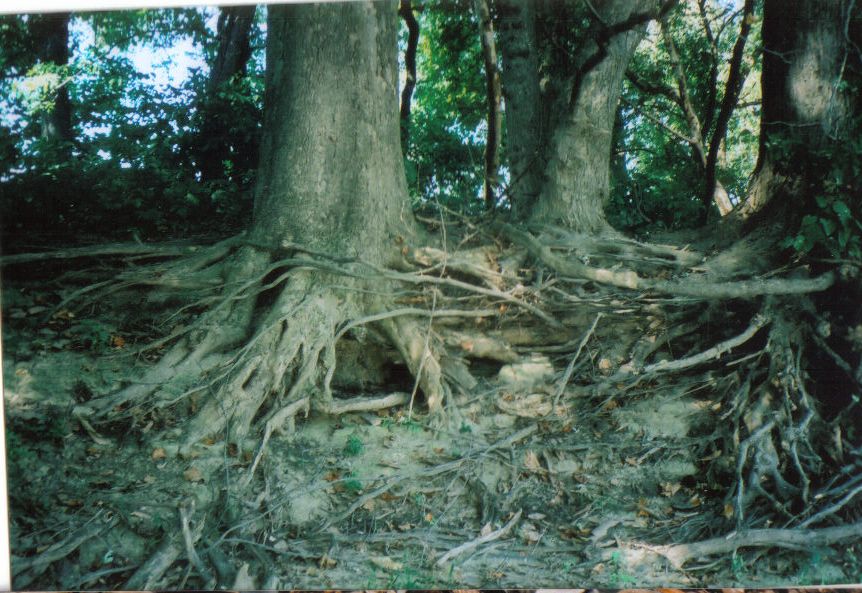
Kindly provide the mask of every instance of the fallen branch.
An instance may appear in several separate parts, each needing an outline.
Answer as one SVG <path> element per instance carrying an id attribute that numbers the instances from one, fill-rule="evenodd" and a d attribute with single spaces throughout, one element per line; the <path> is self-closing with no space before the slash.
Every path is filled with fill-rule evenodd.
<path id="1" fill-rule="evenodd" d="M 514 526 L 518 521 L 522 514 L 522 510 L 518 510 L 518 512 L 501 528 L 478 538 L 462 544 L 451 550 L 438 559 L 436 565 L 439 567 L 443 566 L 447 561 L 463 553 L 476 548 L 483 544 L 500 538 L 506 535 Z"/>
<path id="2" fill-rule="evenodd" d="M 829 545 L 848 540 L 859 540 L 862 536 L 862 521 L 853 524 L 821 529 L 758 529 L 733 533 L 725 537 L 714 538 L 693 543 L 662 546 L 645 546 L 649 549 L 667 558 L 675 569 L 681 569 L 685 562 L 691 559 L 710 555 L 731 553 L 742 547 L 778 547 L 796 549 L 809 549 L 813 546 Z"/>
<path id="3" fill-rule="evenodd" d="M 145 563 L 141 565 L 123 586 L 123 590 L 154 590 L 159 580 L 184 550 L 182 534 L 175 531 L 167 535 L 159 548 Z"/>
<path id="4" fill-rule="evenodd" d="M 195 550 L 194 543 L 198 539 L 203 528 L 203 521 L 196 527 L 194 536 L 192 533 L 191 524 L 191 517 L 194 513 L 195 503 L 193 498 L 189 498 L 189 500 L 180 506 L 180 515 L 182 532 L 188 560 L 192 563 L 205 583 L 204 589 L 210 589 L 214 586 L 216 582 L 211 572 L 204 564 Z"/>

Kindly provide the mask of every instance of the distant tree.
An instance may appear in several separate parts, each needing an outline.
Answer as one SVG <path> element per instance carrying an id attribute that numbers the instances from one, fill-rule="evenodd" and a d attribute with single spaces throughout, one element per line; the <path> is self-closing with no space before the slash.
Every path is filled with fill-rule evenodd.
<path id="1" fill-rule="evenodd" d="M 256 8 L 253 4 L 221 8 L 218 20 L 216 38 L 217 46 L 204 93 L 198 104 L 200 123 L 200 137 L 197 149 L 197 159 L 202 181 L 207 182 L 222 179 L 226 174 L 224 163 L 232 158 L 240 147 L 235 145 L 238 139 L 232 137 L 230 101 L 223 95 L 230 92 L 229 85 L 245 75 L 247 65 L 252 53 L 250 38 Z M 249 150 L 248 143 L 243 143 L 242 149 Z"/>
<path id="2" fill-rule="evenodd" d="M 53 89 L 53 100 L 51 106 L 40 111 L 40 129 L 41 137 L 47 140 L 67 142 L 73 140 L 72 119 L 72 106 L 69 98 L 68 81 L 62 74 L 69 61 L 69 30 L 70 12 L 61 12 L 52 14 L 32 15 L 28 22 L 28 27 L 36 47 L 38 62 L 54 69 L 59 78 Z"/>

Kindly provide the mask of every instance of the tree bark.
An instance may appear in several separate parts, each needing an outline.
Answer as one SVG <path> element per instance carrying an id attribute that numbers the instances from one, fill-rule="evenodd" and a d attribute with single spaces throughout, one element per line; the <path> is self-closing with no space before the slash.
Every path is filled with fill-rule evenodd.
<path id="1" fill-rule="evenodd" d="M 740 219 L 745 220 L 771 206 L 766 217 L 773 218 L 773 207 L 780 208 L 788 214 L 784 224 L 790 224 L 801 212 L 804 200 L 813 197 L 811 189 L 819 184 L 824 172 L 807 167 L 807 155 L 841 141 L 841 132 L 858 103 L 841 90 L 840 85 L 847 61 L 858 61 L 848 31 L 852 10 L 860 10 L 841 0 L 801 0 L 787 4 L 778 0 L 765 0 L 762 30 L 763 46 L 762 85 L 763 93 L 759 157 L 751 187 L 745 204 L 738 210 Z"/>
<path id="2" fill-rule="evenodd" d="M 230 148 L 231 140 L 226 132 L 227 126 L 222 112 L 225 106 L 218 96 L 225 85 L 238 75 L 244 75 L 248 61 L 251 55 L 250 34 L 256 7 L 252 5 L 223 7 L 218 20 L 217 30 L 218 48 L 207 83 L 205 96 L 200 105 L 202 115 L 200 148 L 198 154 L 202 181 L 206 182 L 224 178 L 223 161 L 229 159 L 231 154 Z"/>
<path id="3" fill-rule="evenodd" d="M 628 64 L 644 33 L 647 19 L 637 19 L 636 10 L 654 3 L 635 0 L 617 0 L 603 4 L 597 17 L 605 30 L 599 33 L 593 43 L 587 45 L 587 53 L 579 60 L 580 67 L 571 84 L 571 101 L 568 109 L 555 128 L 550 144 L 543 188 L 529 219 L 533 222 L 557 224 L 584 232 L 599 232 L 607 228 L 603 208 L 609 196 L 610 180 L 609 173 L 613 126 L 623 78 Z"/>
<path id="4" fill-rule="evenodd" d="M 526 217 L 541 192 L 543 168 L 541 155 L 546 141 L 546 130 L 543 124 L 538 51 L 535 26 L 535 4 L 533 0 L 499 0 L 496 4 L 499 13 L 498 30 L 503 67 L 501 75 L 507 125 L 507 140 L 506 151 L 511 178 L 507 192 L 515 217 L 521 219 Z"/>
<path id="5" fill-rule="evenodd" d="M 394 236 L 412 229 L 412 217 L 409 205 L 399 137 L 396 48 L 397 23 L 395 10 L 383 3 L 348 3 L 335 4 L 271 6 L 269 12 L 264 130 L 256 191 L 252 237 L 269 244 L 292 240 L 313 249 L 361 257 L 381 264 L 396 255 Z"/>
<path id="6" fill-rule="evenodd" d="M 401 0 L 399 6 L 399 14 L 404 21 L 408 29 L 408 37 L 404 60 L 406 72 L 405 85 L 401 93 L 400 116 L 400 123 L 402 151 L 406 154 L 408 146 L 410 117 L 412 102 L 412 97 L 417 81 L 416 56 L 420 32 L 419 25 L 413 12 L 410 0 Z"/>
<path id="7" fill-rule="evenodd" d="M 69 56 L 68 40 L 69 36 L 68 30 L 70 18 L 70 13 L 64 12 L 55 14 L 41 15 L 33 15 L 30 22 L 30 31 L 36 41 L 37 53 L 38 60 L 42 63 L 64 66 L 68 64 Z M 67 86 L 64 82 L 58 87 L 53 103 L 53 108 L 49 111 L 43 111 L 40 116 L 40 134 L 43 139 L 54 141 L 69 141 L 73 140 L 72 119 L 72 110 Z"/>

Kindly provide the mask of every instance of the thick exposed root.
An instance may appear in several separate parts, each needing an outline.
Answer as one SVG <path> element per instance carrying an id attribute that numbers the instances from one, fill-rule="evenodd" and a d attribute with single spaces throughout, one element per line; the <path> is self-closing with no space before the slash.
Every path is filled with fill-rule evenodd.
<path id="1" fill-rule="evenodd" d="M 314 286 L 317 277 L 309 272 L 300 273 L 289 281 L 253 336 L 237 356 L 229 375 L 189 424 L 183 435 L 181 452 L 187 453 L 197 443 L 226 429 L 232 442 L 240 442 L 249 434 L 254 418 L 270 396 L 278 394 L 278 401 L 271 404 L 277 407 L 290 406 L 301 399 L 325 410 L 332 396 L 322 386 L 322 379 L 328 368 L 335 364 L 335 335 L 339 326 L 351 317 L 356 308 L 351 296 L 341 295 Z"/>

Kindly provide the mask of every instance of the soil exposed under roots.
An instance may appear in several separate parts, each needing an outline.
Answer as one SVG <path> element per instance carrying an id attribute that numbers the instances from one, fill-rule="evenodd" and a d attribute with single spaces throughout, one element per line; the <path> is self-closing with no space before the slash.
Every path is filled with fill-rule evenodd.
<path id="1" fill-rule="evenodd" d="M 4 379 L 10 442 L 14 587 L 251 588 L 360 585 L 366 587 L 490 586 L 710 582 L 860 581 L 862 562 L 862 434 L 858 433 L 862 332 L 840 325 L 861 321 L 820 310 L 819 293 L 859 284 L 859 268 L 756 270 L 749 260 L 684 248 L 583 236 L 553 228 L 475 227 L 468 221 L 451 221 L 441 247 L 404 245 L 397 269 L 289 245 L 263 247 L 238 236 L 210 246 L 118 246 L 54 254 L 81 265 L 53 284 L 37 288 L 33 275 L 54 273 L 49 255 L 15 256 L 4 259 Z M 98 319 L 109 335 L 82 342 L 83 318 Z M 117 278 L 93 280 L 95 255 Z M 37 345 L 34 332 L 67 340 Z M 54 424 L 62 426 L 50 440 L 35 436 Z"/>

